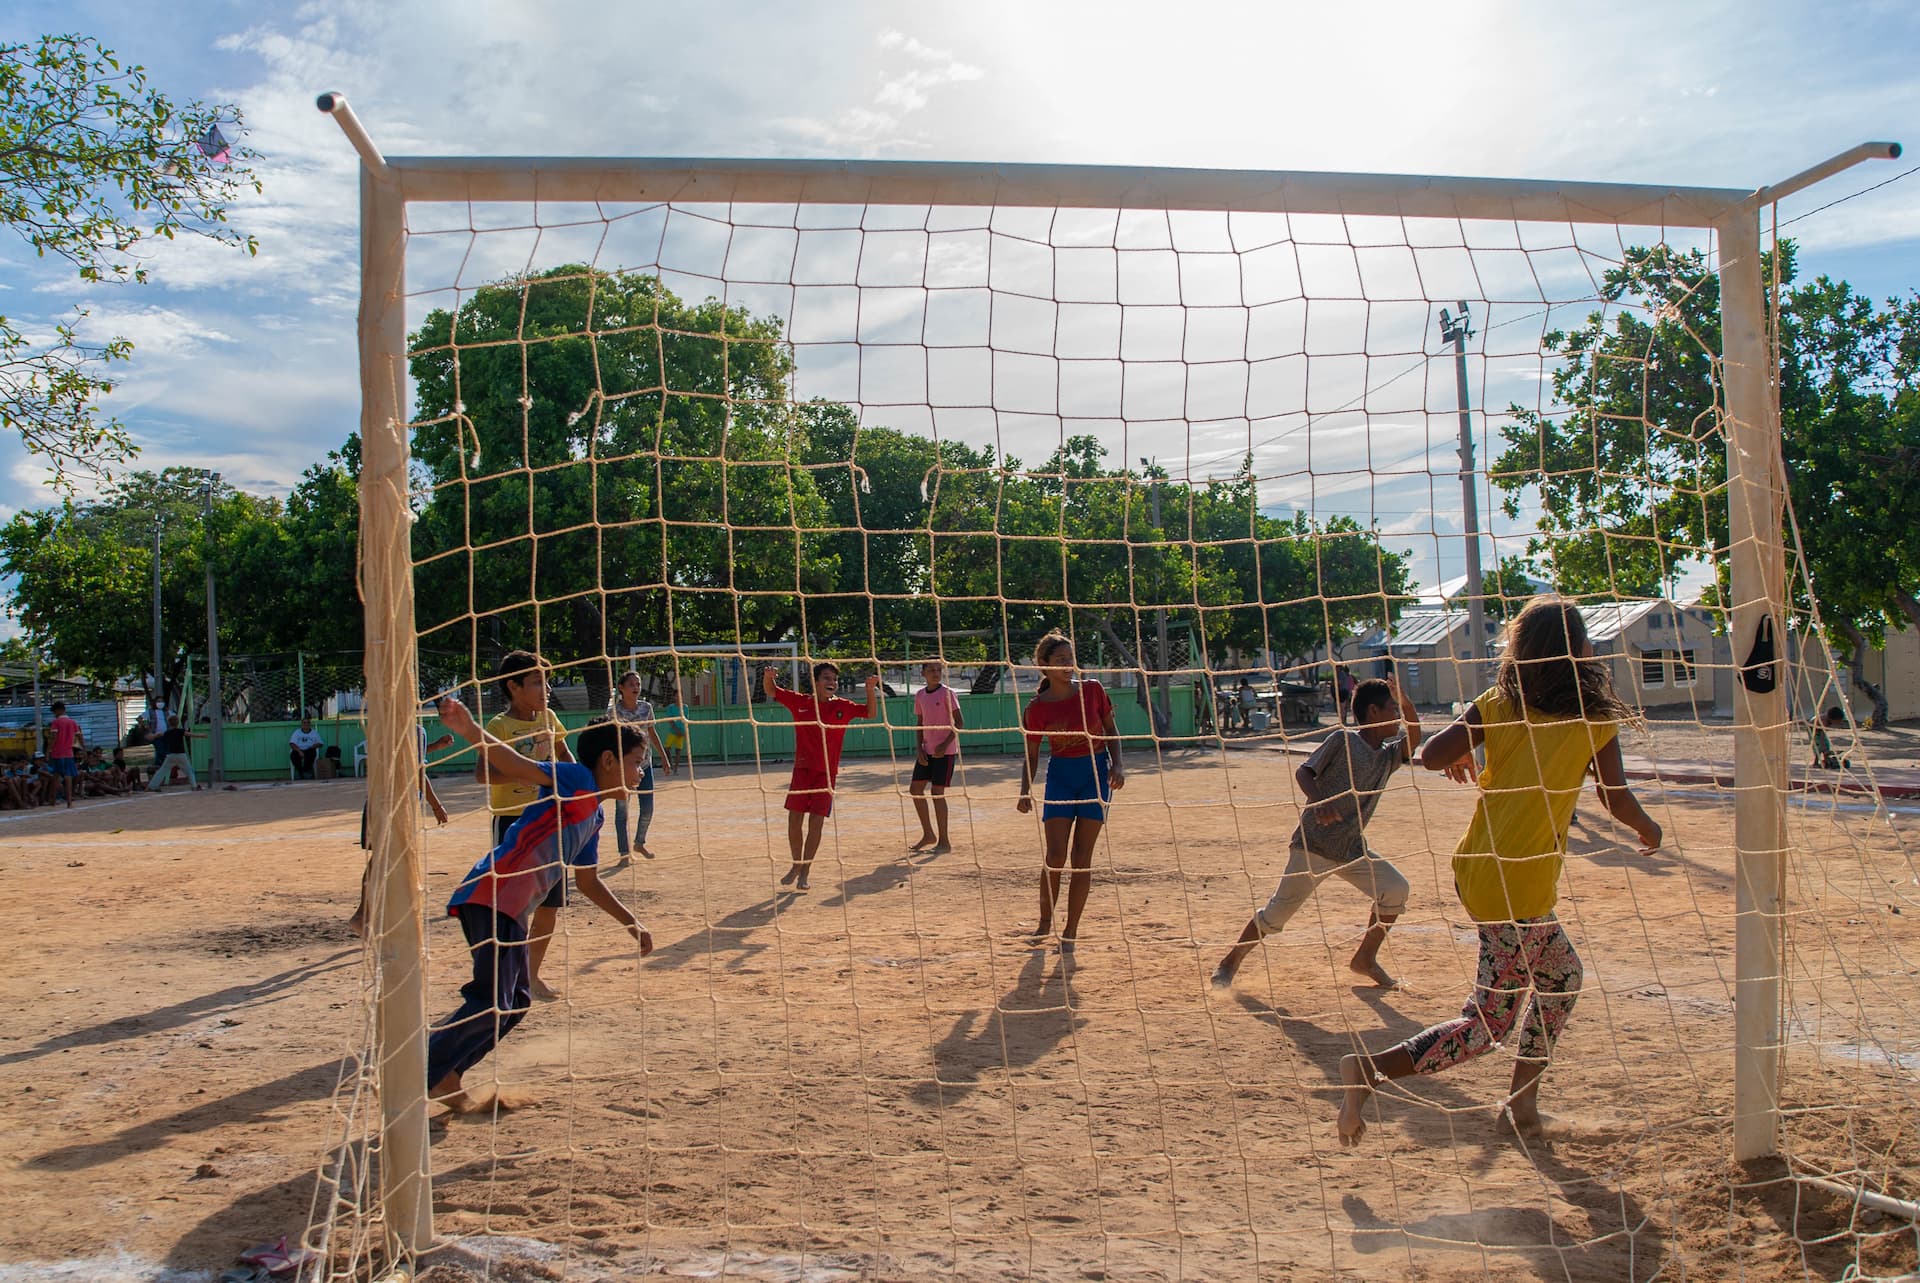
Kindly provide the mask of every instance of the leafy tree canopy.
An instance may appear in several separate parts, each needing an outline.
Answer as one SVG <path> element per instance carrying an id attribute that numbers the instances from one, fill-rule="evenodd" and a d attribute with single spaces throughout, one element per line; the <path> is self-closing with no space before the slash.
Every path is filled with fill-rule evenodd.
<path id="1" fill-rule="evenodd" d="M 146 281 L 144 251 L 151 242 L 195 234 L 255 252 L 255 240 L 227 226 L 228 207 L 246 190 L 260 190 L 246 147 L 228 145 L 224 158 L 209 131 L 222 126 L 238 132 L 241 116 L 231 105 L 175 100 L 150 86 L 145 72 L 85 35 L 47 35 L 34 42 L 0 43 L 0 219 L 40 257 L 66 260 L 83 282 Z M 56 486 L 70 490 L 77 477 L 103 474 L 134 457 L 136 447 L 121 423 L 101 416 L 97 400 L 113 389 L 111 367 L 131 356 L 131 341 L 118 337 L 96 346 L 78 338 L 83 309 L 54 329 L 50 339 L 26 333 L 15 320 L 0 315 L 0 426 L 18 433 L 29 451 L 48 462 Z"/>

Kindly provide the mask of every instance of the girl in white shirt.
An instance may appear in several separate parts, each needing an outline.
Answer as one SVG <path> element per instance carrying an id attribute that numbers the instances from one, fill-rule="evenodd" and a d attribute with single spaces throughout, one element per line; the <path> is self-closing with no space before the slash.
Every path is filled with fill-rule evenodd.
<path id="1" fill-rule="evenodd" d="M 632 848 L 636 847 L 645 859 L 655 858 L 646 843 L 655 807 L 653 753 L 658 752 L 668 776 L 674 772 L 674 763 L 661 742 L 654 725 L 654 713 L 651 703 L 641 698 L 642 679 L 638 672 L 630 670 L 621 677 L 607 708 L 607 720 L 631 724 L 639 728 L 648 746 L 638 786 L 632 792 L 637 813 L 630 846 L 628 827 L 628 799 L 624 794 L 615 800 L 614 828 L 622 864 L 630 862 Z"/>

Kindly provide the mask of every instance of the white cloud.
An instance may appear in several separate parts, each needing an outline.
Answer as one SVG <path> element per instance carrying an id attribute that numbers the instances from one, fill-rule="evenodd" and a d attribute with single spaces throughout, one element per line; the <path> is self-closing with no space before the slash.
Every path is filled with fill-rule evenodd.
<path id="1" fill-rule="evenodd" d="M 233 344 L 234 337 L 204 320 L 175 309 L 154 304 L 122 309 L 86 299 L 80 306 L 88 313 L 75 327 L 77 337 L 89 343 L 103 343 L 115 337 L 133 341 L 136 361 L 184 357 L 211 344 Z"/>

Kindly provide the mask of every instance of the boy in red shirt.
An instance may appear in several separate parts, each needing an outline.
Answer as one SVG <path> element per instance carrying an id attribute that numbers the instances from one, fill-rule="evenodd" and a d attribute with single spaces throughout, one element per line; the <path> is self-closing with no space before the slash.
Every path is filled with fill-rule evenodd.
<path id="1" fill-rule="evenodd" d="M 773 666 L 763 669 L 763 689 L 767 698 L 785 707 L 795 723 L 795 757 L 785 808 L 788 812 L 788 834 L 792 866 L 779 883 L 805 892 L 809 886 L 810 867 L 820 844 L 824 821 L 831 813 L 833 793 L 847 726 L 852 720 L 878 717 L 880 679 L 877 674 L 866 679 L 866 705 L 825 694 L 837 689 L 838 669 L 831 663 L 822 663 L 813 668 L 813 695 L 804 695 L 779 687 Z"/>
<path id="2" fill-rule="evenodd" d="M 53 717 L 47 728 L 47 755 L 50 769 L 60 791 L 64 795 L 67 807 L 71 810 L 79 785 L 79 775 L 75 749 L 83 745 L 82 732 L 78 722 L 66 715 L 66 704 L 62 701 L 56 701 L 50 706 Z"/>

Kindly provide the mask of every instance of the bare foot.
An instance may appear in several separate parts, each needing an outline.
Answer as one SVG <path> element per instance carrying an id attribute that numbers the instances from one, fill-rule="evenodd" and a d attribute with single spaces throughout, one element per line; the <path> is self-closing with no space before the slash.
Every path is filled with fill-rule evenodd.
<path id="1" fill-rule="evenodd" d="M 1349 963 L 1351 971 L 1372 981 L 1375 986 L 1381 989 L 1393 989 L 1398 987 L 1399 982 L 1379 964 L 1377 960 L 1366 960 L 1356 957 Z"/>
<path id="2" fill-rule="evenodd" d="M 1550 1120 L 1539 1112 L 1537 1103 L 1529 1102 L 1524 1104 L 1510 1099 L 1498 1108 L 1497 1117 L 1511 1127 L 1518 1137 L 1524 1142 L 1540 1142 L 1550 1139 Z"/>
<path id="3" fill-rule="evenodd" d="M 1230 966 L 1224 960 L 1214 971 L 1210 978 L 1211 987 L 1217 990 L 1225 990 L 1230 988 L 1236 973 L 1236 969 Z"/>
<path id="4" fill-rule="evenodd" d="M 347 929 L 355 936 L 362 939 L 366 939 L 366 925 L 364 917 L 356 913 L 348 922 Z"/>
<path id="5" fill-rule="evenodd" d="M 923 835 L 908 848 L 910 852 L 919 853 L 934 845 L 938 839 L 934 834 L 928 833 Z"/>
<path id="6" fill-rule="evenodd" d="M 1349 1148 L 1357 1146 L 1363 1137 L 1367 1126 L 1364 1114 L 1365 1106 L 1373 1091 L 1373 1078 L 1362 1056 L 1355 1054 L 1342 1056 L 1340 1067 L 1343 1090 L 1342 1102 L 1337 1115 L 1337 1129 L 1342 1145 Z"/>
<path id="7" fill-rule="evenodd" d="M 795 889 L 802 892 L 810 890 L 810 871 L 803 867 L 799 872 L 798 877 L 795 883 Z"/>
<path id="8" fill-rule="evenodd" d="M 473 1112 L 477 1104 L 464 1092 L 461 1077 L 458 1073 L 450 1073 L 428 1088 L 429 1102 L 444 1105 L 451 1114 L 463 1114 Z"/>
<path id="9" fill-rule="evenodd" d="M 796 862 L 780 880 L 779 885 L 784 887 L 793 885 L 801 876 L 801 866 Z"/>
<path id="10" fill-rule="evenodd" d="M 535 977 L 531 981 L 531 992 L 535 998 L 544 1001 L 554 1001 L 559 999 L 561 995 L 539 978 Z"/>
<path id="11" fill-rule="evenodd" d="M 617 861 L 605 871 L 610 873 L 621 871 L 631 866 L 632 862 L 630 854 L 626 852 L 621 852 Z"/>
<path id="12" fill-rule="evenodd" d="M 936 855 L 950 853 L 952 848 L 949 842 L 938 842 L 926 850 L 925 854 Z"/>

